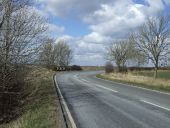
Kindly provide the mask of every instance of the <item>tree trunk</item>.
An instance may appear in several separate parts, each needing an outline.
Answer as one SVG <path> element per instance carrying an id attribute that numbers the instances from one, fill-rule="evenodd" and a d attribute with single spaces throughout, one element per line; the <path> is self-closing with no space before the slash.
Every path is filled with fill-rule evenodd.
<path id="1" fill-rule="evenodd" d="M 157 78 L 158 68 L 159 67 L 155 67 L 154 78 L 156 79 Z"/>
<path id="2" fill-rule="evenodd" d="M 154 60 L 156 61 L 155 65 L 155 69 L 154 78 L 156 79 L 157 78 L 158 68 L 158 62 L 159 58 L 158 57 Z"/>

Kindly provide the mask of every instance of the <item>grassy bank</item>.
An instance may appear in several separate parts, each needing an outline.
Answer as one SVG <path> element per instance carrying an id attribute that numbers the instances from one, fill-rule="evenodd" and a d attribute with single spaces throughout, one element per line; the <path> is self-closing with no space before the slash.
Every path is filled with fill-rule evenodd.
<path id="1" fill-rule="evenodd" d="M 124 83 L 134 86 L 138 86 L 155 90 L 161 91 L 170 92 L 170 71 L 159 71 L 158 74 L 158 78 L 156 79 L 153 78 L 153 71 L 133 71 L 135 72 L 130 72 L 126 74 L 117 73 L 103 74 L 98 74 L 97 77 L 104 79 L 105 79 L 117 82 Z"/>
<path id="2" fill-rule="evenodd" d="M 24 90 L 25 90 L 25 94 L 29 94 L 25 100 L 24 99 L 23 111 L 22 115 L 20 117 L 13 121 L 8 124 L 1 125 L 0 128 L 63 128 L 63 123 L 61 119 L 62 115 L 58 101 L 52 77 L 53 76 L 55 72 L 43 68 L 37 69 L 37 67 L 34 71 L 29 74 L 27 79 L 28 83 Z"/>

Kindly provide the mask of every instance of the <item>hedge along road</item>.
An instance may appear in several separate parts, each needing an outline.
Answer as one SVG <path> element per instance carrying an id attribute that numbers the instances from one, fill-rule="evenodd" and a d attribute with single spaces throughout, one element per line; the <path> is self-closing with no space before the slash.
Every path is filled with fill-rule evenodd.
<path id="1" fill-rule="evenodd" d="M 61 74 L 56 77 L 62 94 L 66 102 L 76 124 L 78 128 L 170 128 L 170 95 L 168 94 L 161 93 L 150 90 L 135 87 L 127 86 L 122 84 L 111 82 L 96 78 L 96 74 L 101 73 L 98 71 L 91 71 L 87 72 L 73 72 L 65 73 Z"/>

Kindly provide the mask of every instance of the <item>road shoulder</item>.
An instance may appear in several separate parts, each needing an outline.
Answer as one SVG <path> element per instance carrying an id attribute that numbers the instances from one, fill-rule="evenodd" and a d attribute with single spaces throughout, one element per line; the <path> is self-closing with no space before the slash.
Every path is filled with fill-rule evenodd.
<path id="1" fill-rule="evenodd" d="M 122 80 L 111 78 L 105 75 L 101 74 L 97 74 L 95 77 L 98 79 L 104 80 L 110 82 L 121 84 L 127 86 L 129 86 L 142 89 L 156 92 L 164 94 L 170 95 L 170 88 L 168 87 L 169 88 L 162 86 L 154 86 L 150 85 L 146 84 L 148 85 L 142 83 L 138 83 L 131 81 Z"/>

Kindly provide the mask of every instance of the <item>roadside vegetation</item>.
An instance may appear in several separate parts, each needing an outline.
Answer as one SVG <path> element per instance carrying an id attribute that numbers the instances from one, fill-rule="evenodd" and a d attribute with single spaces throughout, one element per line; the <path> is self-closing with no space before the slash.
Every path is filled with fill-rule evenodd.
<path id="1" fill-rule="evenodd" d="M 159 14 L 155 17 L 151 17 L 147 19 L 147 21 L 138 28 L 135 33 L 130 33 L 127 39 L 114 41 L 111 45 L 107 47 L 106 56 L 107 59 L 114 62 L 115 63 L 117 68 L 116 67 L 117 72 L 127 72 L 127 67 L 132 66 L 138 66 L 138 67 L 142 66 L 142 68 L 145 64 L 152 63 L 154 72 L 153 76 L 155 79 L 158 78 L 158 69 L 161 67 L 167 67 L 170 59 L 170 40 L 169 42 L 170 36 L 170 16 L 162 13 L 163 14 Z"/>
<path id="2" fill-rule="evenodd" d="M 118 73 L 114 72 L 110 73 L 106 73 L 97 75 L 97 77 L 117 82 L 129 84 L 129 85 L 142 87 L 156 90 L 170 92 L 170 70 L 158 70 L 157 78 L 156 80 L 153 76 L 155 72 L 154 73 L 154 69 L 153 71 L 130 71 L 127 73 Z"/>
<path id="3" fill-rule="evenodd" d="M 24 94 L 29 96 L 27 96 L 24 100 L 23 98 L 22 114 L 17 118 L 7 124 L 0 125 L 0 128 L 63 128 L 63 123 L 61 110 L 59 102 L 57 96 L 54 84 L 53 77 L 55 73 L 54 71 L 43 68 L 34 67 L 33 72 L 30 73 L 26 79 L 27 84 L 24 88 Z"/>
<path id="4" fill-rule="evenodd" d="M 97 77 L 114 81 L 123 83 L 127 83 L 131 85 L 140 86 L 147 88 L 159 90 L 166 91 L 170 92 L 170 71 L 168 67 L 170 58 L 170 16 L 162 13 L 156 16 L 148 18 L 145 23 L 140 26 L 140 27 L 136 29 L 135 33 L 128 34 L 127 39 L 119 40 L 113 42 L 107 47 L 106 52 L 106 57 L 110 62 L 107 62 L 105 66 L 105 73 L 97 75 Z M 153 67 L 149 68 L 150 67 L 144 67 L 144 65 L 151 65 L 152 62 Z M 115 66 L 111 63 L 114 62 Z M 165 70 L 159 70 L 163 68 Z"/>
<path id="5" fill-rule="evenodd" d="M 162 79 L 166 81 L 166 80 L 170 80 L 170 70 L 158 70 L 157 78 L 160 79 Z M 133 71 L 132 74 L 135 75 L 140 76 L 153 77 L 154 73 L 153 69 L 152 71 L 148 71 L 142 70 L 144 71 Z"/>
<path id="6" fill-rule="evenodd" d="M 6 127 L 5 123 L 11 128 L 26 128 L 57 127 L 57 124 L 59 124 L 56 113 L 57 111 L 58 113 L 56 101 L 57 99 L 55 90 L 53 85 L 53 81 L 52 77 L 54 73 L 49 69 L 54 69 L 54 66 L 68 66 L 72 59 L 72 51 L 68 45 L 63 41 L 55 42 L 56 39 L 51 39 L 48 33 L 49 29 L 49 25 L 48 20 L 34 9 L 35 5 L 35 0 L 0 0 L 0 126 L 2 123 Z M 47 68 L 50 70 L 39 68 L 42 66 Z M 35 66 L 36 64 L 36 68 L 32 68 Z"/>

